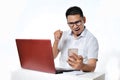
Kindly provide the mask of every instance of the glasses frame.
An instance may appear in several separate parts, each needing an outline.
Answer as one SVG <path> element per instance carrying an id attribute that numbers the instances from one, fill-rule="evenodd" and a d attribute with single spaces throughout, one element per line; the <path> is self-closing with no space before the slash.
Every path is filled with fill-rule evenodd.
<path id="1" fill-rule="evenodd" d="M 74 25 L 75 23 L 76 26 L 80 26 L 82 23 L 82 21 L 80 20 L 73 22 L 68 22 L 68 25 L 71 27 L 75 26 Z"/>

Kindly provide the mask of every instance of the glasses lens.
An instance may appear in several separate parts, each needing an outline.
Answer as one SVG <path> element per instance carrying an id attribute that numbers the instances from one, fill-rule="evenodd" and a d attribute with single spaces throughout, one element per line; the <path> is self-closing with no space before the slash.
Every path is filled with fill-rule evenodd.
<path id="1" fill-rule="evenodd" d="M 81 25 L 81 23 L 82 22 L 78 21 L 75 23 L 77 26 Z"/>
<path id="2" fill-rule="evenodd" d="M 80 20 L 75 22 L 70 22 L 67 24 L 71 27 L 73 27 L 75 23 L 77 26 L 81 25 L 81 21 Z"/>
<path id="3" fill-rule="evenodd" d="M 69 26 L 72 27 L 74 26 L 74 24 L 68 23 Z"/>

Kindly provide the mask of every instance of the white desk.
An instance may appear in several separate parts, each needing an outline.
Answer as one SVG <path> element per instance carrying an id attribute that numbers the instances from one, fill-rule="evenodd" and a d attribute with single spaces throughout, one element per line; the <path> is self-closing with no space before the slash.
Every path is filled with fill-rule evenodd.
<path id="1" fill-rule="evenodd" d="M 104 80 L 105 75 L 103 73 L 95 72 L 85 73 L 81 75 L 77 75 L 65 74 L 53 74 L 41 72 L 35 71 L 24 69 L 18 69 L 20 70 L 13 71 L 11 74 L 11 80 Z"/>

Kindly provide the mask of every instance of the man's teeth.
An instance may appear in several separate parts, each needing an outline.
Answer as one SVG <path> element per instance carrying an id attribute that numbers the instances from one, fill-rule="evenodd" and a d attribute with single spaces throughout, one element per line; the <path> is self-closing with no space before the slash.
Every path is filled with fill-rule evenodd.
<path id="1" fill-rule="evenodd" d="M 80 28 L 76 29 L 74 30 L 76 31 L 80 30 L 78 29 Z"/>

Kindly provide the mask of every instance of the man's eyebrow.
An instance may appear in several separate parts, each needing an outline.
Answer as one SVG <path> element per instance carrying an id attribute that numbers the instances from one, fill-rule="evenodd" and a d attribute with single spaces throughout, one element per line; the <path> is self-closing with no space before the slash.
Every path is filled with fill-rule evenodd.
<path id="1" fill-rule="evenodd" d="M 81 20 L 77 20 L 79 21 L 72 22 L 68 22 L 69 24 L 73 24 L 79 22 L 81 22 Z"/>

